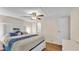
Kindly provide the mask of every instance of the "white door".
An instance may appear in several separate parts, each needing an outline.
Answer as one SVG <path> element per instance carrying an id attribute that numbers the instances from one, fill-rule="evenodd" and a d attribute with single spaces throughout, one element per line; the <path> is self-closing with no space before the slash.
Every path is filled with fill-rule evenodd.
<path id="1" fill-rule="evenodd" d="M 57 31 L 58 35 L 58 41 L 61 46 L 63 41 L 63 40 L 68 39 L 69 39 L 69 21 L 68 17 L 63 17 L 61 18 L 60 18 L 56 21 L 58 21 L 58 33 Z"/>

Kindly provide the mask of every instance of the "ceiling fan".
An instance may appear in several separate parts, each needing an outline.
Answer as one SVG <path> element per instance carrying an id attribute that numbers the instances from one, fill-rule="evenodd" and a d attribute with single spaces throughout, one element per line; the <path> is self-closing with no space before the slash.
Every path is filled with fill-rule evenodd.
<path id="1" fill-rule="evenodd" d="M 41 20 L 42 18 L 43 16 L 44 18 L 44 14 L 40 13 L 36 11 L 35 13 L 35 11 L 31 11 L 31 12 L 24 16 L 22 17 L 31 17 L 32 20 Z"/>
<path id="2" fill-rule="evenodd" d="M 40 14 L 35 13 L 37 12 L 33 12 L 32 15 L 32 19 L 35 20 L 41 20 L 44 15 L 40 13 Z"/>

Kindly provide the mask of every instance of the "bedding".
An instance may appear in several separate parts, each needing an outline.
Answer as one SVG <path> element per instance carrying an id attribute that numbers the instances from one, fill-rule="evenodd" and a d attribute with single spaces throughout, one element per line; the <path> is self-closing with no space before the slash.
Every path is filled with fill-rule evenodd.
<path id="1" fill-rule="evenodd" d="M 34 47 L 38 44 L 44 41 L 43 37 L 40 36 L 36 34 L 32 34 L 34 35 L 27 36 L 19 37 L 15 39 L 16 38 L 11 38 L 13 39 L 9 40 L 8 44 L 6 44 L 5 49 L 5 51 L 12 51 L 10 50 L 17 51 L 26 51 L 24 50 L 28 51 Z"/>
<path id="2" fill-rule="evenodd" d="M 32 37 L 37 36 L 37 34 L 32 34 L 32 35 L 19 37 L 14 38 L 9 40 L 10 41 L 6 44 L 5 45 L 4 50 L 9 51 L 11 50 L 13 44 L 18 41 L 21 40 L 22 40 Z"/>
<path id="3" fill-rule="evenodd" d="M 14 45 L 13 45 L 11 50 L 14 51 L 30 51 L 40 43 L 40 44 L 44 41 L 43 37 L 38 36 L 34 36 L 34 37 L 29 38 L 25 40 L 21 40 L 14 43 Z"/>

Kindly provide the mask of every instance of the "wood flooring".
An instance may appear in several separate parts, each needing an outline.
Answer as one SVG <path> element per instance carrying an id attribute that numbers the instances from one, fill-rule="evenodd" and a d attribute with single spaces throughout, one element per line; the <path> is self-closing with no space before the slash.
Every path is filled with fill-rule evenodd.
<path id="1" fill-rule="evenodd" d="M 45 51 L 62 51 L 62 46 L 60 45 L 55 44 L 46 42 L 46 48 L 42 50 Z"/>

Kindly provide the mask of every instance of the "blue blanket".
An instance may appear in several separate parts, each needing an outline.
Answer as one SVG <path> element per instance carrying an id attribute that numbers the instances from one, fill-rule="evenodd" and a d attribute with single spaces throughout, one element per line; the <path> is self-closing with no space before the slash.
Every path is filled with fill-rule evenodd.
<path id="1" fill-rule="evenodd" d="M 34 35 L 31 35 L 19 38 L 11 39 L 8 43 L 8 44 L 4 46 L 4 50 L 7 51 L 11 51 L 11 49 L 14 43 L 20 40 L 22 40 L 32 37 L 37 36 L 37 34 L 32 34 Z"/>

